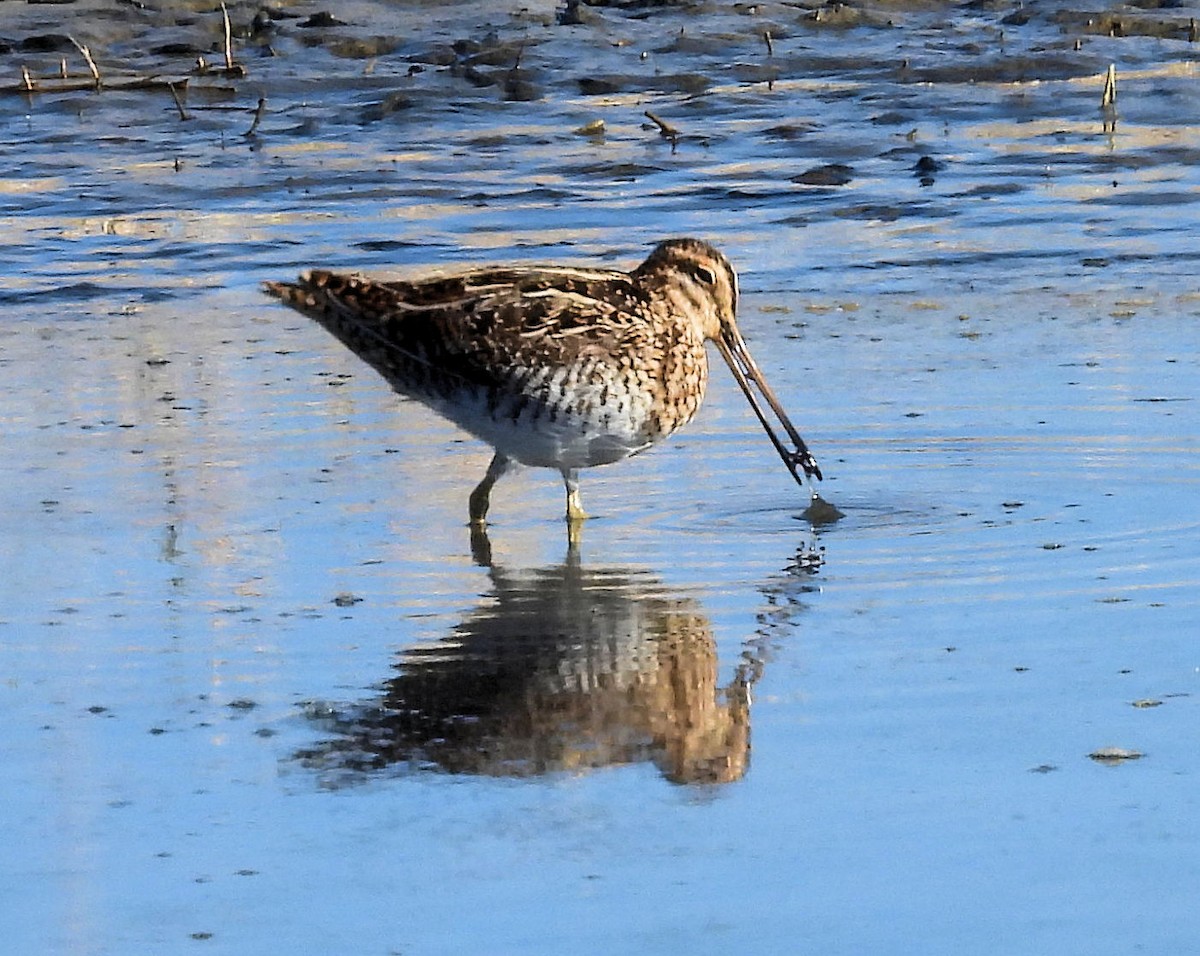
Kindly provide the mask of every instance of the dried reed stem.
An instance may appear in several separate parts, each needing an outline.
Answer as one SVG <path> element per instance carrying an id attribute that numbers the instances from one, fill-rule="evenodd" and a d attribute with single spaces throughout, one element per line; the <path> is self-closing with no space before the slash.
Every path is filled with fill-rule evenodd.
<path id="1" fill-rule="evenodd" d="M 1116 73 L 1115 64 L 1110 64 L 1105 78 L 1101 104 L 1101 108 L 1108 108 L 1114 106 L 1117 98 L 1116 83 Z"/>
<path id="2" fill-rule="evenodd" d="M 191 118 L 187 113 L 174 83 L 167 80 L 167 86 L 170 91 L 180 115 L 181 121 L 186 121 Z M 185 78 L 182 82 L 186 85 L 187 80 Z"/>
<path id="3" fill-rule="evenodd" d="M 88 67 L 97 86 L 101 84 L 101 78 L 100 73 L 92 57 L 88 47 L 80 43 L 72 36 L 68 35 L 68 39 L 78 50 L 85 60 Z"/>
<path id="4" fill-rule="evenodd" d="M 265 113 L 266 105 L 266 101 L 264 97 L 260 97 L 258 101 L 257 107 L 252 124 L 244 135 L 247 138 L 254 136 L 258 128 Z"/>
<path id="5" fill-rule="evenodd" d="M 224 49 L 225 65 L 227 70 L 234 70 L 234 63 L 232 51 L 231 26 L 229 15 L 225 2 L 221 0 L 221 8 L 223 17 L 224 35 Z"/>

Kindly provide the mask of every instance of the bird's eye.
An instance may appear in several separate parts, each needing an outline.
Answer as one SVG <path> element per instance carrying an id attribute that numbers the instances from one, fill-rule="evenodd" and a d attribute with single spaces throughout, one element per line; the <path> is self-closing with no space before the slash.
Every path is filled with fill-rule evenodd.
<path id="1" fill-rule="evenodd" d="M 706 267 L 697 265 L 694 270 L 694 274 L 700 281 L 708 285 L 715 285 L 716 279 L 715 275 L 711 270 Z"/>

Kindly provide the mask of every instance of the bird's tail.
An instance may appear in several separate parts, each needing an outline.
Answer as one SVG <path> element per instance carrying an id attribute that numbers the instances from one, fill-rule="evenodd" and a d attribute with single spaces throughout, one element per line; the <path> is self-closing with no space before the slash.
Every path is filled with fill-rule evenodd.
<path id="1" fill-rule="evenodd" d="M 396 297 L 383 285 L 361 276 L 318 270 L 302 272 L 296 282 L 264 282 L 263 291 L 299 312 L 315 320 L 354 353 L 381 374 L 399 392 L 428 402 L 454 391 L 464 384 L 463 374 L 437 359 L 438 344 L 428 323 L 404 320 L 421 314 L 421 309 L 397 312 Z"/>

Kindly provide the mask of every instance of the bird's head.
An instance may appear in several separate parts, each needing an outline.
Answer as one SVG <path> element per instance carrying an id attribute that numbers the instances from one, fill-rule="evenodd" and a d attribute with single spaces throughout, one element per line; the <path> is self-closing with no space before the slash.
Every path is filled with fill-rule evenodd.
<path id="1" fill-rule="evenodd" d="M 736 322 L 739 292 L 737 274 L 726 257 L 709 243 L 691 237 L 662 241 L 632 275 L 665 296 L 676 314 L 695 323 L 705 338 L 715 343 L 780 456 L 798 482 L 803 483 L 806 477 L 822 478 L 821 471 L 802 438 L 792 424 L 750 354 Z M 786 434 L 787 443 L 778 433 L 768 414 L 768 409 Z"/>
<path id="2" fill-rule="evenodd" d="M 726 329 L 732 329 L 735 336 L 738 298 L 738 282 L 736 273 L 726 257 L 712 245 L 702 240 L 678 237 L 661 242 L 634 273 L 645 284 L 656 288 L 670 299 L 676 311 L 694 321 L 706 339 L 717 340 L 726 334 Z"/>

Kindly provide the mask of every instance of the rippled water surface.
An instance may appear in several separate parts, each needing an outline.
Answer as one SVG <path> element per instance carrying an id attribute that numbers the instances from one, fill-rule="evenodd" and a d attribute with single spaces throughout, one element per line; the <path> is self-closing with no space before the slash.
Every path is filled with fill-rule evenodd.
<path id="1" fill-rule="evenodd" d="M 256 5 L 230 4 L 237 71 L 222 70 L 221 14 L 206 3 L 110 6 L 0 4 L 0 705 L 7 841 L 0 873 L 0 924 L 13 953 L 907 953 L 1188 952 L 1200 932 L 1196 742 L 1200 614 L 1198 201 L 1200 124 L 1193 6 L 972 3 L 415 3 L 287 4 L 255 21 Z M 816 527 L 723 367 L 696 422 L 652 453 L 583 475 L 588 521 L 578 549 L 568 548 L 558 475 L 526 469 L 498 484 L 488 539 L 470 538 L 465 501 L 490 452 L 419 406 L 401 400 L 320 328 L 264 299 L 258 284 L 314 264 L 400 274 L 501 260 L 635 264 L 659 238 L 690 233 L 714 241 L 740 269 L 744 335 L 827 475 L 820 491 L 845 517 Z M 96 91 L 69 34 L 90 49 L 103 79 Z M 1116 65 L 1117 104 L 1100 108 L 1108 64 Z"/>

